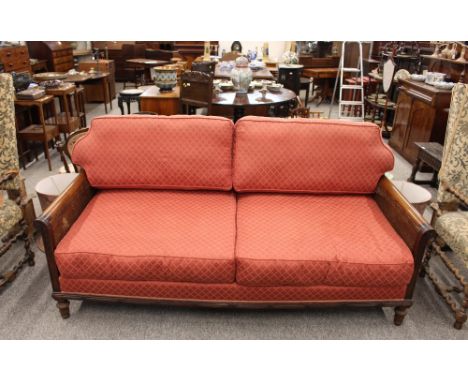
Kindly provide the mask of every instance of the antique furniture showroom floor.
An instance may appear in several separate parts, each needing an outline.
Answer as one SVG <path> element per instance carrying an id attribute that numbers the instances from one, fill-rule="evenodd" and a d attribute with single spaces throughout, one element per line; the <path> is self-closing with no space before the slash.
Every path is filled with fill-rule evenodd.
<path id="1" fill-rule="evenodd" d="M 251 43 L 247 41 L 186 42 L 36 41 L 0 45 L 0 225 L 0 339 L 467 339 L 468 189 L 468 91 L 467 78 L 468 47 L 461 42 L 334 42 L 308 41 Z"/>

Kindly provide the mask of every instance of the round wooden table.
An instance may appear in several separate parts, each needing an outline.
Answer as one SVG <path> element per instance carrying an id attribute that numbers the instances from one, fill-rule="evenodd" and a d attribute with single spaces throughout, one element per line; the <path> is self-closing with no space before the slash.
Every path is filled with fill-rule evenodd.
<path id="1" fill-rule="evenodd" d="M 283 88 L 281 91 L 273 93 L 268 91 L 263 99 L 261 94 L 258 88 L 246 93 L 237 93 L 234 91 L 225 91 L 214 96 L 212 102 L 213 105 L 233 108 L 234 114 L 233 118 L 234 122 L 241 118 L 245 115 L 245 107 L 278 106 L 287 103 L 296 98 L 296 94 L 291 90 Z"/>

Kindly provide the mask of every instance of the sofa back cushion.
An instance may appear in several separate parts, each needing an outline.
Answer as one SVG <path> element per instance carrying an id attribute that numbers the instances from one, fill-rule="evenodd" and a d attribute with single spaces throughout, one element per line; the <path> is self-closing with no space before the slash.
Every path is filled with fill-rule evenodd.
<path id="1" fill-rule="evenodd" d="M 234 189 L 239 192 L 254 192 L 327 193 L 351 193 L 360 194 L 373 193 L 380 177 L 393 168 L 394 160 L 392 152 L 382 141 L 379 128 L 373 123 L 359 123 L 340 120 L 288 119 L 245 117 L 237 122 L 235 132 L 233 181 Z"/>
<path id="2" fill-rule="evenodd" d="M 131 116 L 106 116 L 93 119 L 88 134 L 77 142 L 72 154 L 73 162 L 84 168 L 91 186 L 98 188 L 118 188 L 227 190 L 232 189 L 232 152 L 233 124 L 230 120 L 219 117 L 189 116 L 155 116 L 133 115 Z"/>

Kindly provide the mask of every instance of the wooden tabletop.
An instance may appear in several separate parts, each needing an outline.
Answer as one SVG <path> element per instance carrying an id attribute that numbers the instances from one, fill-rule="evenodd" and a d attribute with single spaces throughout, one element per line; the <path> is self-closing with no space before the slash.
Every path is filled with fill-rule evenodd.
<path id="1" fill-rule="evenodd" d="M 14 101 L 16 105 L 23 106 L 34 106 L 39 105 L 50 102 L 54 99 L 54 96 L 50 95 L 45 95 L 40 98 L 31 100 L 21 99 L 17 99 Z"/>
<path id="2" fill-rule="evenodd" d="M 283 88 L 280 92 L 276 93 L 268 92 L 266 95 L 265 100 L 262 100 L 262 94 L 257 90 L 243 94 L 239 94 L 234 91 L 221 92 L 217 98 L 214 94 L 212 102 L 214 105 L 227 106 L 256 106 L 277 104 L 291 100 L 297 97 L 293 91 Z M 152 99 L 163 99 L 180 98 L 180 89 L 177 85 L 171 92 L 161 92 L 159 88 L 155 85 L 148 87 L 140 97 L 141 98 Z"/>
<path id="3" fill-rule="evenodd" d="M 259 79 L 273 80 L 275 78 L 269 70 L 265 68 L 260 70 L 252 71 L 252 76 L 254 80 Z M 219 65 L 216 65 L 215 70 L 214 77 L 220 79 L 230 79 L 231 77 L 231 71 L 221 71 Z"/>
<path id="4" fill-rule="evenodd" d="M 111 74 L 107 72 L 100 72 L 98 73 L 94 73 L 90 74 L 88 73 L 83 75 L 81 74 L 69 75 L 63 80 L 66 82 L 83 83 L 83 82 L 95 80 L 104 78 L 109 76 Z"/>
<path id="5" fill-rule="evenodd" d="M 283 88 L 280 92 L 277 93 L 267 92 L 264 100 L 262 99 L 262 95 L 259 90 L 255 89 L 251 92 L 241 94 L 234 91 L 221 92 L 218 97 L 214 96 L 212 102 L 214 105 L 225 106 L 257 106 L 277 104 L 289 101 L 296 98 L 296 94 L 291 90 Z"/>
<path id="6" fill-rule="evenodd" d="M 126 63 L 131 64 L 140 65 L 148 67 L 153 67 L 165 65 L 170 64 L 170 61 L 156 60 L 144 58 L 134 58 L 132 59 L 128 59 L 127 58 Z"/>
<path id="7" fill-rule="evenodd" d="M 166 91 L 162 92 L 160 90 L 157 86 L 154 85 L 149 87 L 141 94 L 140 98 L 154 98 L 158 99 L 165 98 L 180 98 L 180 90 L 179 86 L 177 86 L 170 91 Z"/>
<path id="8" fill-rule="evenodd" d="M 318 79 L 331 78 L 336 78 L 338 72 L 338 68 L 308 68 L 303 70 L 303 74 L 301 74 L 305 77 L 310 77 Z"/>
<path id="9" fill-rule="evenodd" d="M 73 83 L 66 83 L 59 87 L 53 88 L 46 88 L 45 90 L 47 95 L 60 96 L 61 96 L 73 93 L 75 91 L 76 87 Z"/>

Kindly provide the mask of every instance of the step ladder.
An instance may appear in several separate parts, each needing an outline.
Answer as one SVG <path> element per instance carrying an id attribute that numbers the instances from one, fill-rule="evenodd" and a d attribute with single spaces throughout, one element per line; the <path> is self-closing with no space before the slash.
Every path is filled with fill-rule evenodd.
<path id="1" fill-rule="evenodd" d="M 340 62 L 335 83 L 328 116 L 330 119 L 335 99 L 338 82 L 340 87 L 339 92 L 339 100 L 338 105 L 339 109 L 338 116 L 339 119 L 344 119 L 360 121 L 364 121 L 364 89 L 362 68 L 363 70 L 362 43 L 359 41 L 343 41 L 342 45 Z M 345 67 L 344 64 L 346 52 L 346 45 L 351 43 L 358 44 L 359 52 L 357 67 Z M 350 85 L 344 84 L 344 73 L 349 73 L 354 74 L 354 77 L 359 79 L 356 84 Z M 343 90 L 348 91 L 352 90 L 352 100 L 343 100 Z"/>

